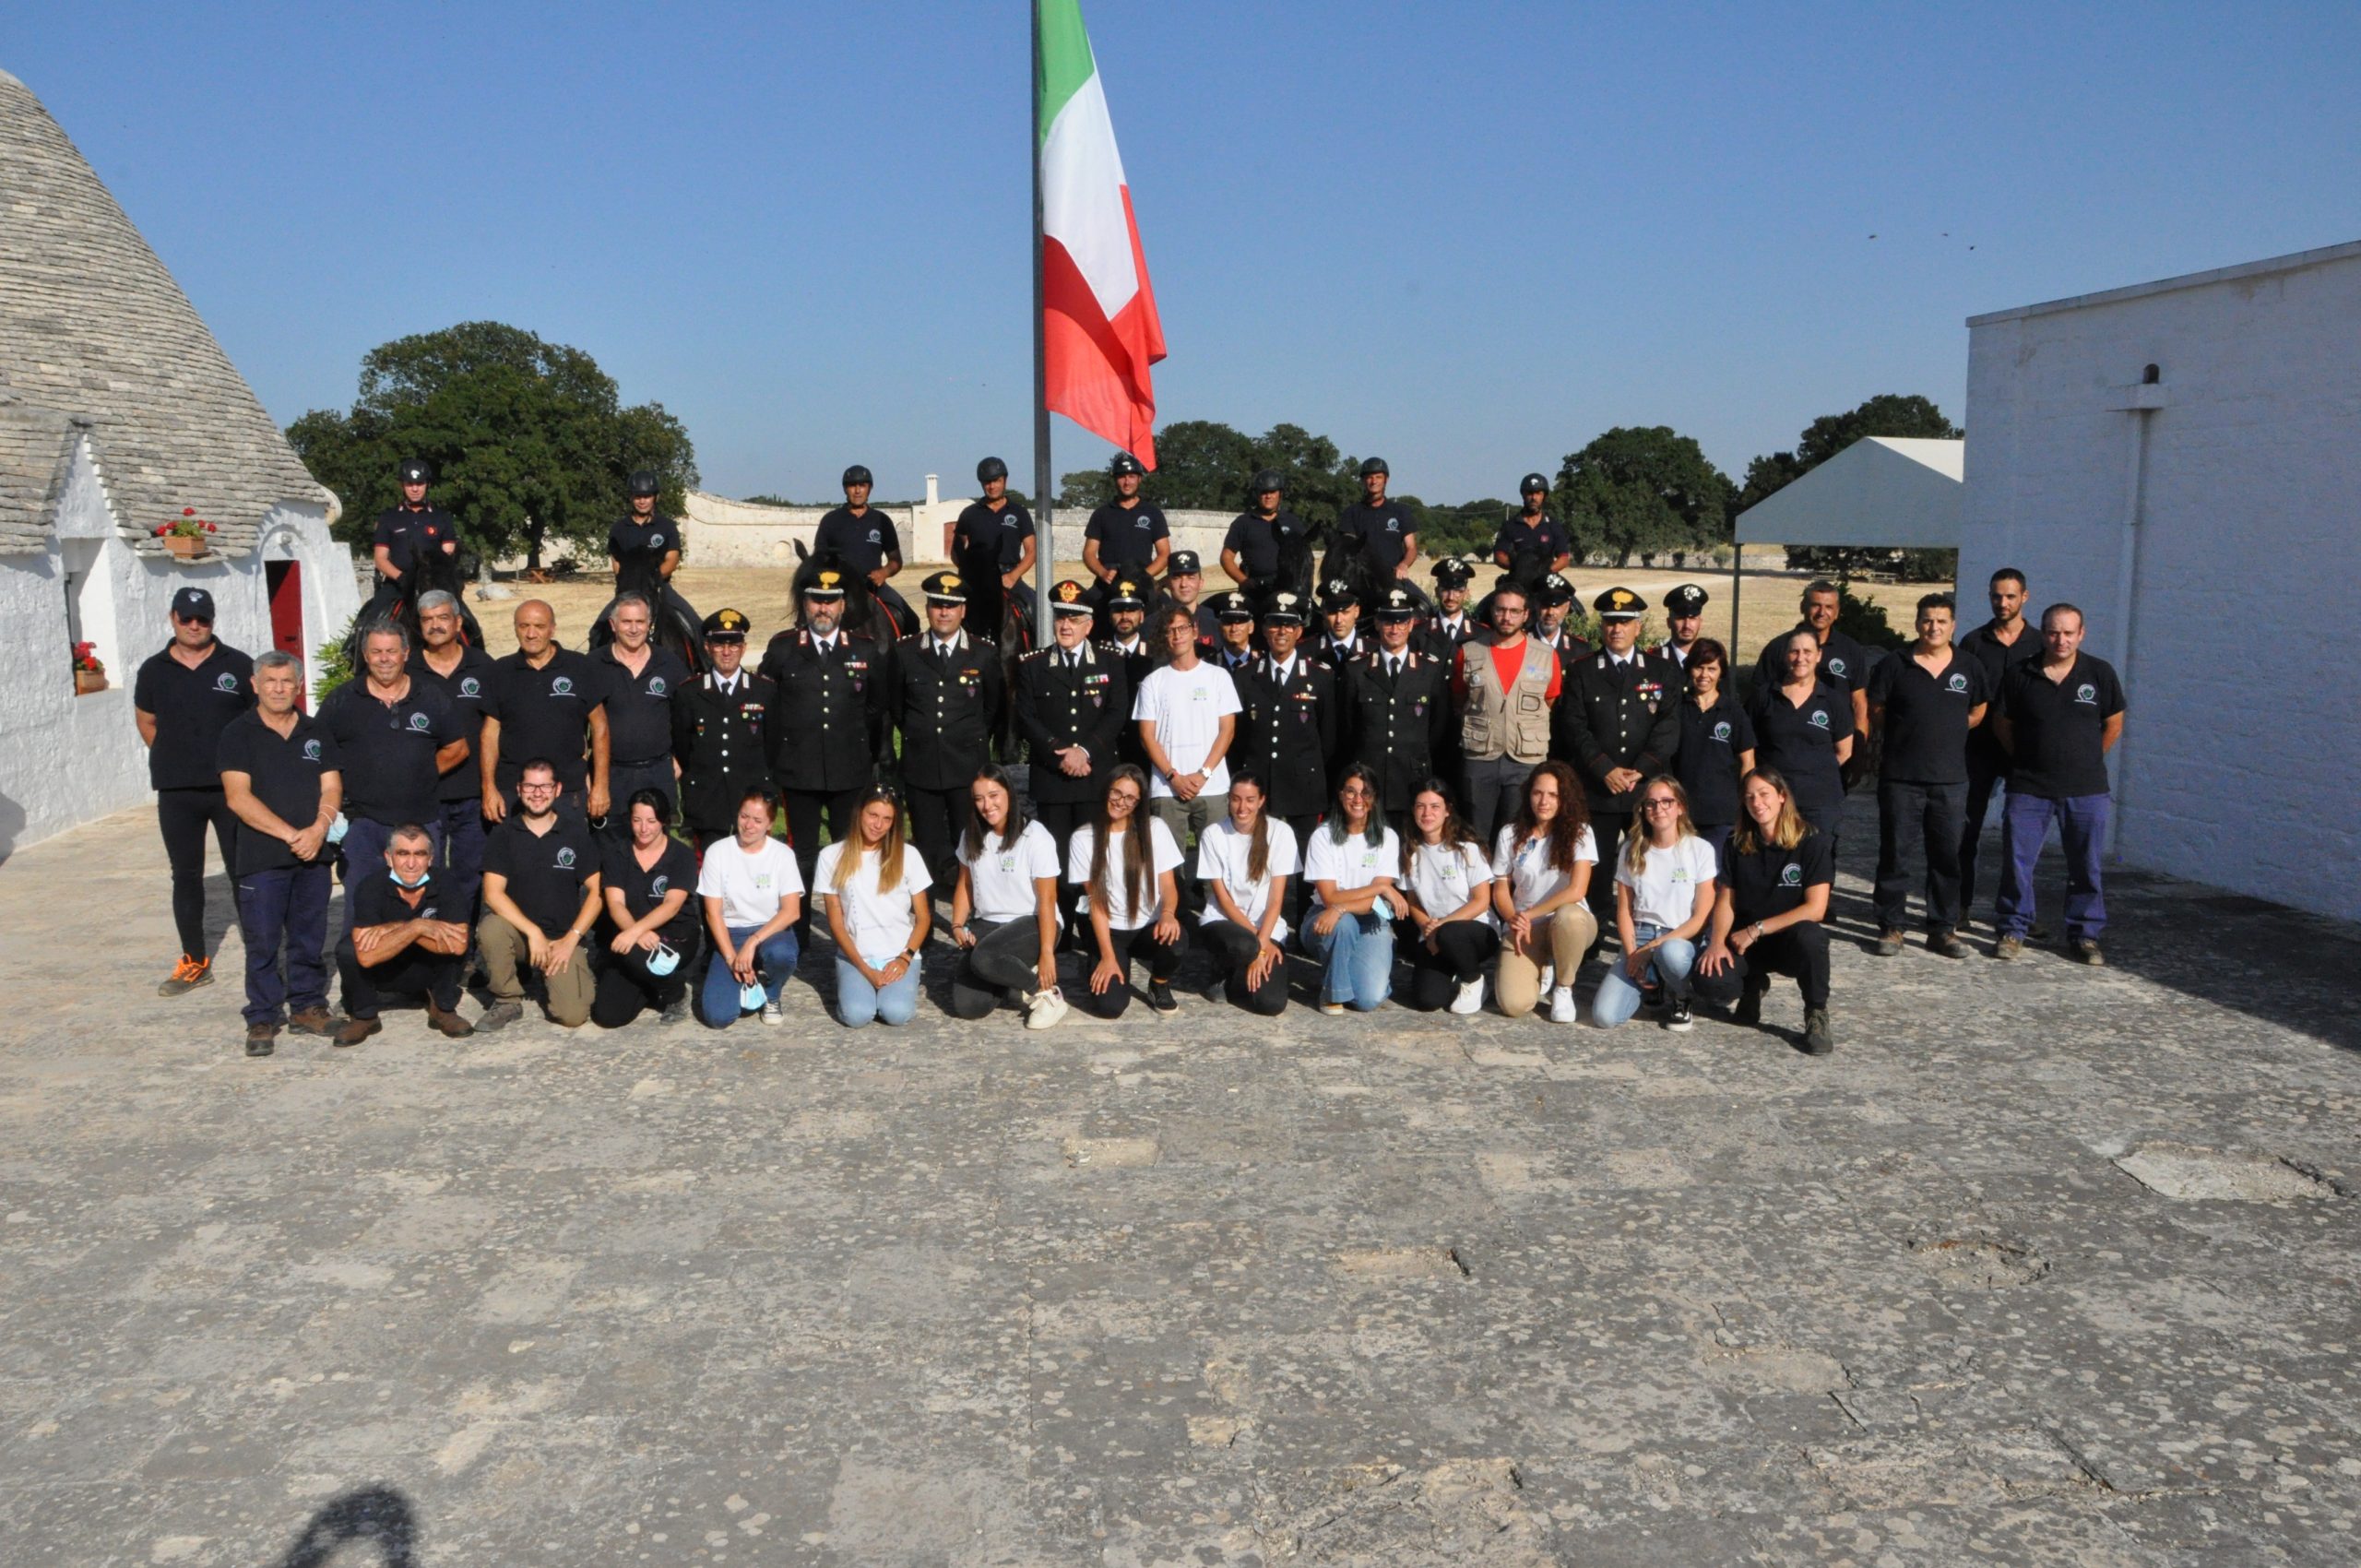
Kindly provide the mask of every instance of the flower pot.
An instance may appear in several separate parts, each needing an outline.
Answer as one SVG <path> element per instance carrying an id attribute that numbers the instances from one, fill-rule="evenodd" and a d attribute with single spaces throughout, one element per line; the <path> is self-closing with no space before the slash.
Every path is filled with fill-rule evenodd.
<path id="1" fill-rule="evenodd" d="M 107 689 L 108 681 L 104 671 L 83 671 L 77 670 L 75 673 L 75 688 L 77 696 L 93 694 Z"/>
<path id="2" fill-rule="evenodd" d="M 162 537 L 168 551 L 178 559 L 194 560 L 207 553 L 209 542 L 205 537 L 167 534 Z"/>

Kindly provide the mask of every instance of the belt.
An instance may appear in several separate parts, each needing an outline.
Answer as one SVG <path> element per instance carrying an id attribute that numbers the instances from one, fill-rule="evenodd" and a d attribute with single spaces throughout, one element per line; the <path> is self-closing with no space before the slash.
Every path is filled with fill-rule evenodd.
<path id="1" fill-rule="evenodd" d="M 671 754 L 667 753 L 646 758 L 632 760 L 611 760 L 611 768 L 635 768 L 651 766 L 660 763 L 670 763 L 672 759 Z"/>

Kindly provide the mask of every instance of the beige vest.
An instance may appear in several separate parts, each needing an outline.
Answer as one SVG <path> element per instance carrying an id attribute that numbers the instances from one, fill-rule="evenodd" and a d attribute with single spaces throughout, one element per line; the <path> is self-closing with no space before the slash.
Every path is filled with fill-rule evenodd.
<path id="1" fill-rule="evenodd" d="M 1521 763 L 1537 764 L 1546 758 L 1549 741 L 1550 715 L 1547 694 L 1557 661 L 1553 650 L 1528 636 L 1524 645 L 1522 663 L 1513 687 L 1501 686 L 1491 647 L 1475 642 L 1465 645 L 1463 655 L 1467 682 L 1467 697 L 1462 723 L 1462 751 L 1468 760 L 1498 760 L 1505 755 Z"/>

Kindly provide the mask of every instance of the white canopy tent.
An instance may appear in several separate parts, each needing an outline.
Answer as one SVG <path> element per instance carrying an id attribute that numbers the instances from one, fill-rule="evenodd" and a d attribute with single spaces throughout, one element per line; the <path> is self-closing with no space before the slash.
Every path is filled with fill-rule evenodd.
<path id="1" fill-rule="evenodd" d="M 1964 441 L 1956 439 L 1867 437 L 1856 443 L 1738 516 L 1734 533 L 1732 624 L 1736 627 L 1744 546 L 1748 543 L 1956 548 L 1962 538 Z"/>

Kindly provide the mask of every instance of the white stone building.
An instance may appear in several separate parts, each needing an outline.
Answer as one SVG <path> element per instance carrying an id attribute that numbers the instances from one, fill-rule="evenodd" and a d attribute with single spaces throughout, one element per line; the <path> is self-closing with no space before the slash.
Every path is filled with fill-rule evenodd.
<path id="1" fill-rule="evenodd" d="M 182 585 L 204 586 L 216 599 L 219 636 L 251 654 L 281 647 L 313 665 L 318 646 L 342 628 L 359 607 L 353 558 L 327 532 L 339 503 L 310 476 L 167 270 L 54 121 L 18 79 L 0 71 L 0 640 L 12 678 L 0 687 L 0 858 L 16 847 L 148 799 L 145 754 L 133 724 L 130 687 L 139 662 L 168 640 L 167 604 Z M 207 557 L 177 561 L 152 531 L 187 508 L 218 525 Z M 94 643 L 110 685 L 77 697 L 69 648 L 77 640 Z"/>
<path id="2" fill-rule="evenodd" d="M 2117 848 L 2124 861 L 2349 920 L 2361 918 L 2361 242 L 1972 317 L 1960 576 L 1964 625 L 1973 624 L 1988 574 L 2004 564 L 2026 572 L 2034 607 L 2068 600 L 2087 612 L 2087 648 L 2118 666 L 2128 691 L 2126 733 L 2114 759 Z"/>

